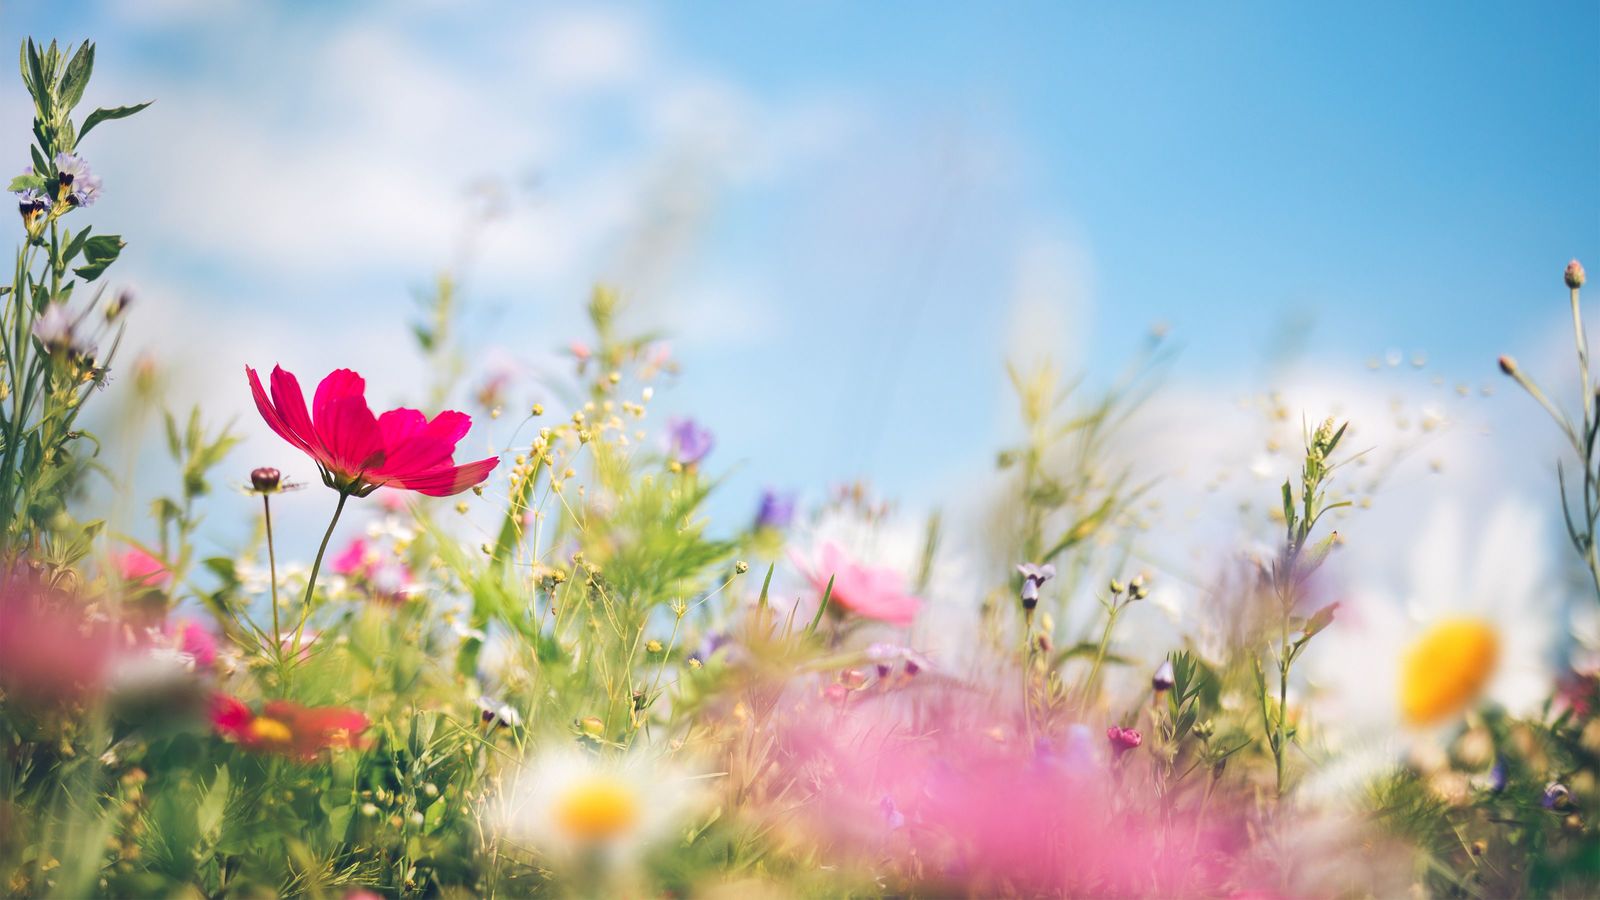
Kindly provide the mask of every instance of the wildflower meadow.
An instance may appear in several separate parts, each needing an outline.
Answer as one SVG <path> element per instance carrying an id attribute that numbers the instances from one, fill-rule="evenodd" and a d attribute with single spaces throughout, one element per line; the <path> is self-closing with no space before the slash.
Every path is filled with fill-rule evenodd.
<path id="1" fill-rule="evenodd" d="M 753 410 L 684 407 L 699 376 L 671 315 L 645 316 L 646 289 L 592 272 L 586 293 L 561 298 L 570 332 L 472 326 L 482 305 L 465 261 L 349 329 L 264 304 L 184 345 L 226 373 L 200 386 L 224 405 L 179 404 L 163 355 L 180 349 L 177 325 L 130 337 L 161 282 L 122 280 L 129 258 L 203 270 L 212 258 L 161 255 L 161 198 L 237 177 L 221 157 L 112 215 L 122 138 L 147 117 L 222 114 L 128 91 L 104 61 L 121 52 L 113 35 L 74 43 L 37 35 L 22 42 L 18 79 L 30 143 L 11 146 L 15 269 L 0 298 L 0 888 L 16 897 L 1328 897 L 1593 897 L 1600 891 L 1600 383 L 1591 363 L 1581 262 L 1595 219 L 1522 288 L 1522 315 L 1563 342 L 1541 359 L 1484 356 L 1470 375 L 1429 388 L 1512 434 L 1518 452 L 1473 470 L 1429 459 L 1451 415 L 1437 405 L 1250 389 L 1191 429 L 1183 413 L 1209 402 L 1175 367 L 1192 344 L 1160 326 L 1106 349 L 1115 365 L 965 346 L 940 350 L 943 368 L 1005 372 L 1005 396 L 982 410 L 926 392 L 915 415 L 1001 422 L 980 470 L 942 476 L 936 502 L 902 502 L 873 477 L 942 453 L 949 440 L 815 484 L 738 449 L 745 431 L 824 428 L 827 411 L 778 395 Z M 1450 493 L 1508 479 L 1539 485 L 1536 506 L 1466 505 L 1432 517 L 1406 497 L 1416 482 Z M 907 317 L 856 358 L 850 396 L 875 397 L 894 346 L 930 339 Z M 439 206 L 468 207 L 477 147 L 461 134 L 459 168 L 426 188 Z M 339 256 L 253 250 L 267 267 L 333 280 Z M 843 363 L 814 345 L 766 363 L 797 383 Z M 289 211 L 303 221 L 382 201 L 382 187 Z M 1376 356 L 1361 376 L 1398 377 L 1426 363 Z M 219 240 L 247 246 L 268 226 L 240 215 Z M 395 257 L 385 264 L 415 284 L 437 261 Z M 823 451 L 849 460 L 867 438 L 844 433 Z M 495 347 L 537 348 L 538 365 L 509 365 Z M 1204 479 L 1200 500 L 1172 500 L 1173 480 Z M 1438 550 L 1407 571 L 1370 559 Z M 368 173 L 336 167 L 330 183 L 369 187 Z M 461 229 L 439 219 L 440 248 Z"/>

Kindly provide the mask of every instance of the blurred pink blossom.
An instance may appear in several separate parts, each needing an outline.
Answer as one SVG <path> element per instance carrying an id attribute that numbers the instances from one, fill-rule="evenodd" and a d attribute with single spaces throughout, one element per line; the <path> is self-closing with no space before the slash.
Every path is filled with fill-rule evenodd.
<path id="1" fill-rule="evenodd" d="M 850 558 L 833 542 L 822 544 L 816 566 L 810 566 L 796 556 L 795 561 L 819 593 L 826 590 L 830 577 L 834 581 L 829 603 L 856 616 L 901 625 L 909 625 L 920 610 L 922 601 L 906 591 L 903 574 L 892 568 L 867 566 Z"/>

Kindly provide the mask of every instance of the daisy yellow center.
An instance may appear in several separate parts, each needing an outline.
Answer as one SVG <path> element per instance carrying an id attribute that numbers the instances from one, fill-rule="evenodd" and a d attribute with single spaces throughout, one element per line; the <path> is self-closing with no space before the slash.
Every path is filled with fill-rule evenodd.
<path id="1" fill-rule="evenodd" d="M 251 736 L 264 743 L 273 744 L 288 744 L 292 739 L 292 733 L 289 727 L 282 722 L 275 719 L 264 717 L 257 717 L 248 725 Z"/>
<path id="2" fill-rule="evenodd" d="M 1499 638 L 1493 627 L 1485 621 L 1471 619 L 1451 619 L 1435 624 L 1407 649 L 1402 663 L 1400 683 L 1401 710 L 1408 723 L 1421 726 L 1434 724 L 1460 712 L 1476 699 L 1493 675 L 1499 655 Z"/>
<path id="3" fill-rule="evenodd" d="M 559 798 L 554 813 L 557 824 L 570 838 L 587 842 L 608 840 L 625 833 L 634 826 L 640 815 L 638 798 L 628 785 L 606 778 L 587 778 L 569 787 Z"/>

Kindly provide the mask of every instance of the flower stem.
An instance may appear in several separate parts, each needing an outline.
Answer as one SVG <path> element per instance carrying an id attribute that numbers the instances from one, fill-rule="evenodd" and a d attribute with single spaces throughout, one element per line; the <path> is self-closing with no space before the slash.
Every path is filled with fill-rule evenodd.
<path id="1" fill-rule="evenodd" d="M 269 570 L 273 628 L 273 640 L 278 643 L 275 649 L 276 654 L 281 655 L 281 631 L 280 627 L 275 562 L 275 552 L 270 509 L 270 496 L 263 492 L 262 497 L 264 510 L 266 541 L 269 559 Z"/>
<path id="2" fill-rule="evenodd" d="M 300 651 L 302 635 L 312 607 L 315 589 L 321 565 L 334 530 L 350 494 L 346 491 L 341 490 L 335 511 L 321 542 L 311 570 L 302 606 L 300 621 L 296 631 L 292 654 L 297 657 Z"/>

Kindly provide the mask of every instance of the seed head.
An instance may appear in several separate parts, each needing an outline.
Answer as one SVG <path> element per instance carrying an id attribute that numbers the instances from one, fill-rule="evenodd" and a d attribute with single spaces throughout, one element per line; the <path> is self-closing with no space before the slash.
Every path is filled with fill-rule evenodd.
<path id="1" fill-rule="evenodd" d="M 278 469 L 271 467 L 258 467 L 250 473 L 251 484 L 256 491 L 263 493 L 277 492 L 281 484 L 281 474 Z"/>

